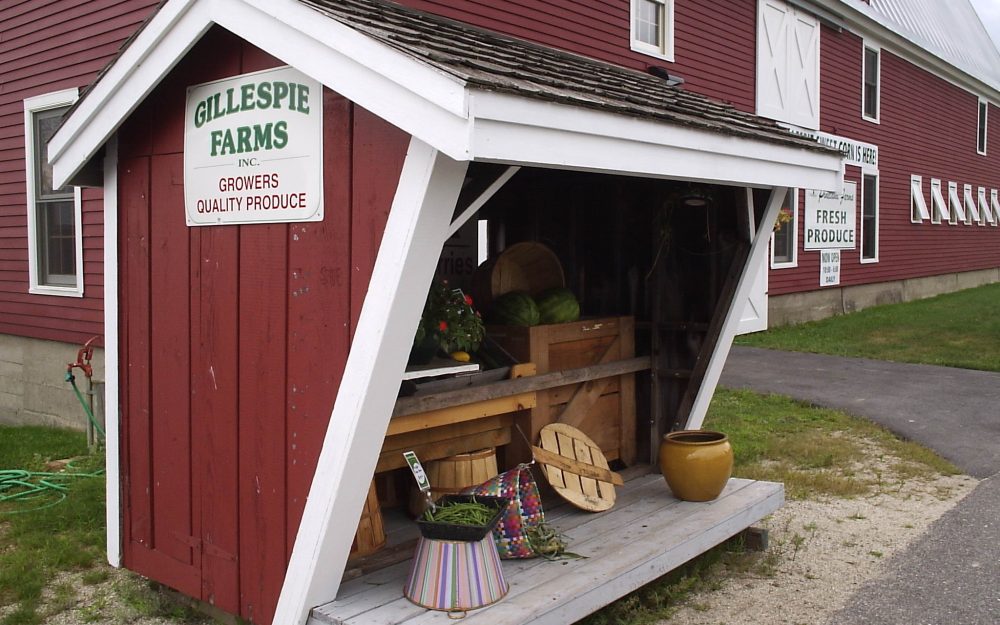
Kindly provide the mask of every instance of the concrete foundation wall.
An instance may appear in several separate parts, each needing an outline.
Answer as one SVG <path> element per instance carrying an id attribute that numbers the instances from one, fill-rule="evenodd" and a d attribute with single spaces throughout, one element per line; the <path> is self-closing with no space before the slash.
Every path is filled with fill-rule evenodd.
<path id="1" fill-rule="evenodd" d="M 817 320 L 836 315 L 859 311 L 874 306 L 915 300 L 992 283 L 1000 282 L 1000 268 L 918 278 L 855 286 L 851 286 L 769 297 L 768 302 L 769 328 Z"/>
<path id="2" fill-rule="evenodd" d="M 0 424 L 11 425 L 41 425 L 65 427 L 83 430 L 86 424 L 86 414 L 65 378 L 66 364 L 75 361 L 80 345 L 5 335 L 0 335 Z M 95 382 L 104 380 L 104 355 L 102 349 L 95 349 L 93 361 Z M 87 378 L 77 369 L 74 373 L 78 387 L 85 395 L 87 390 Z"/>

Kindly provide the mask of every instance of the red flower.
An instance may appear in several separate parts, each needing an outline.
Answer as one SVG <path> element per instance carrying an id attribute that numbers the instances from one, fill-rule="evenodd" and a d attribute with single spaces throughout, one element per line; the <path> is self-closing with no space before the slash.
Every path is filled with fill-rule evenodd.
<path id="1" fill-rule="evenodd" d="M 473 300 L 470 295 L 465 295 L 464 298 L 465 304 L 471 307 L 473 304 Z"/>
<path id="2" fill-rule="evenodd" d="M 443 321 L 439 321 L 439 331 L 444 332 L 448 331 L 448 326 L 447 322 Z"/>

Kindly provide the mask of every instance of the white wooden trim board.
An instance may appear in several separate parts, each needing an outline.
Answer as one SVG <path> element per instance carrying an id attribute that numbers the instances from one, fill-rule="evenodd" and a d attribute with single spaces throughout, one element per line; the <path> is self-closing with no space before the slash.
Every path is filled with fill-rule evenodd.
<path id="1" fill-rule="evenodd" d="M 660 474 L 651 473 L 628 481 L 620 491 L 615 507 L 605 513 L 587 513 L 565 505 L 547 514 L 547 520 L 570 538 L 570 549 L 588 558 L 553 562 L 542 559 L 504 561 L 503 568 L 511 592 L 496 605 L 469 612 L 462 621 L 471 625 L 561 625 L 574 622 L 677 567 L 750 526 L 780 507 L 784 500 L 784 485 L 732 478 L 719 499 L 705 503 L 681 502 L 673 497 Z M 337 600 L 312 610 L 309 625 L 427 625 L 451 621 L 446 613 L 426 610 L 410 602 L 401 594 L 411 563 L 407 561 L 342 584 Z"/>
<path id="2" fill-rule="evenodd" d="M 107 143 L 104 161 L 103 213 L 104 217 L 104 288 L 105 407 L 106 501 L 106 537 L 107 559 L 112 566 L 121 567 L 122 551 L 122 520 L 120 466 L 119 350 L 118 243 L 118 156 L 117 135 L 113 135 Z"/>

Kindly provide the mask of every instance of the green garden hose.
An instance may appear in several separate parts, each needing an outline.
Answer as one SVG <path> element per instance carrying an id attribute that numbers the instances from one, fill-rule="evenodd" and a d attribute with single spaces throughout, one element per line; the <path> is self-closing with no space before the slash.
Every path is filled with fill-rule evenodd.
<path id="1" fill-rule="evenodd" d="M 69 490 L 69 484 L 77 479 L 99 477 L 105 472 L 101 469 L 91 472 L 36 472 L 19 469 L 12 470 L 0 470 L 0 504 L 11 503 L 24 503 L 30 507 L 22 508 L 0 509 L 0 515 L 23 513 L 52 507 L 65 499 Z M 71 462 L 66 468 L 72 468 Z"/>
<path id="2" fill-rule="evenodd" d="M 70 370 L 66 372 L 66 380 L 71 384 L 76 395 L 87 415 L 90 422 L 102 438 L 106 438 L 106 434 L 104 430 L 96 420 L 91 409 L 83 397 L 75 382 L 75 378 Z"/>

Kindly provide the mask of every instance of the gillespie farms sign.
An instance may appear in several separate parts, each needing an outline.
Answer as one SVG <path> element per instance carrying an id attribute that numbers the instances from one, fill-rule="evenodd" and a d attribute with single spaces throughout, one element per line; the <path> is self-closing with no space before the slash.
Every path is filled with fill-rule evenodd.
<path id="1" fill-rule="evenodd" d="M 322 86 L 295 69 L 284 67 L 189 87 L 187 91 L 184 144 L 184 174 L 186 218 L 188 226 L 309 221 L 320 221 L 323 217 L 322 177 Z"/>

